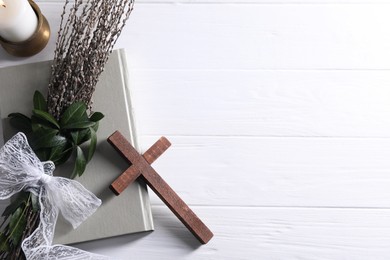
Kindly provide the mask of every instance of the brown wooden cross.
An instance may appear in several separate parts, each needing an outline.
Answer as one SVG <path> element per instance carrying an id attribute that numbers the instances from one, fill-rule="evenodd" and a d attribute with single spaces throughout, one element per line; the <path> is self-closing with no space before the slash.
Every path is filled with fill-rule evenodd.
<path id="1" fill-rule="evenodd" d="M 112 183 L 110 187 L 116 195 L 119 195 L 125 188 L 139 177 L 143 178 L 145 182 L 156 194 L 171 210 L 180 220 L 202 244 L 206 244 L 213 236 L 213 234 L 209 229 L 196 215 L 188 206 L 173 190 L 151 166 L 150 164 L 156 160 L 171 144 L 165 137 L 161 138 L 141 156 L 136 150 L 118 130 L 107 139 L 107 140 L 124 159 L 132 165 L 124 172 Z"/>

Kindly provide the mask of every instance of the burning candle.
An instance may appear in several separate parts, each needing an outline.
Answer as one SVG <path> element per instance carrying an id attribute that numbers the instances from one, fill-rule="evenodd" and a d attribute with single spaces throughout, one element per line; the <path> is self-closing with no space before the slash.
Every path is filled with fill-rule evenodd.
<path id="1" fill-rule="evenodd" d="M 38 19 L 36 14 L 27 0 L 0 0 L 0 36 L 4 39 L 11 42 L 20 42 L 24 41 L 28 39 L 33 35 L 37 28 L 38 24 Z"/>

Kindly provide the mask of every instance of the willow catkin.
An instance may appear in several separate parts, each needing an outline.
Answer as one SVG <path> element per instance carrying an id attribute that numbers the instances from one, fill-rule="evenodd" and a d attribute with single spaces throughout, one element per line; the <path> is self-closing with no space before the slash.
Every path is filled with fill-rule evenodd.
<path id="1" fill-rule="evenodd" d="M 66 0 L 61 18 L 60 28 L 58 34 L 54 59 L 52 67 L 51 77 L 48 89 L 48 107 L 51 114 L 58 119 L 63 112 L 68 106 L 77 101 L 82 101 L 91 107 L 92 102 L 92 96 L 101 73 L 123 28 L 133 9 L 134 0 L 76 0 L 72 3 L 68 0 Z"/>

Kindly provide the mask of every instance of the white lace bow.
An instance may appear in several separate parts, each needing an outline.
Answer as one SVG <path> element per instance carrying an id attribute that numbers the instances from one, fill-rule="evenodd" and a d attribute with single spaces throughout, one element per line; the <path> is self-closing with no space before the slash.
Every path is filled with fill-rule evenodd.
<path id="1" fill-rule="evenodd" d="M 18 133 L 9 140 L 0 150 L 0 199 L 6 199 L 23 190 L 27 190 L 39 196 L 40 210 L 40 223 L 37 229 L 27 238 L 22 243 L 22 248 L 28 260 L 55 260 L 63 259 L 82 260 L 87 259 L 94 260 L 107 259 L 106 257 L 93 254 L 87 252 L 76 248 L 62 245 L 52 245 L 55 227 L 59 212 L 75 228 L 96 211 L 102 201 L 76 181 L 61 177 L 52 177 L 55 166 L 51 161 L 45 162 L 41 162 L 35 154 L 29 145 L 26 136 L 22 133 Z"/>

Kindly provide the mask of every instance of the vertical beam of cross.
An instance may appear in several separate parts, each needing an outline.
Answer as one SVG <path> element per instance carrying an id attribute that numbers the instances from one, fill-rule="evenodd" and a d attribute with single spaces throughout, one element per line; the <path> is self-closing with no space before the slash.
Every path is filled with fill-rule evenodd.
<path id="1" fill-rule="evenodd" d="M 213 234 L 210 230 L 188 206 L 174 191 L 165 181 L 149 164 L 153 161 L 167 149 L 170 145 L 169 141 L 164 138 L 162 138 L 153 145 L 142 157 L 118 130 L 107 139 L 107 140 L 123 158 L 132 165 L 120 176 L 115 180 L 111 186 L 111 188 L 117 195 L 122 191 L 134 180 L 138 177 L 141 176 L 146 183 L 169 208 L 191 232 L 202 244 L 206 244 L 213 236 Z"/>

